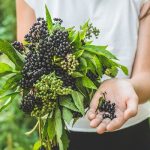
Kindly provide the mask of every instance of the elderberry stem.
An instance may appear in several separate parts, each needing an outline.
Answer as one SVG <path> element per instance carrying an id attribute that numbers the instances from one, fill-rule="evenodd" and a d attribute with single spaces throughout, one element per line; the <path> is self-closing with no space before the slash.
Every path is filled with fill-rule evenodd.
<path id="1" fill-rule="evenodd" d="M 41 126 L 41 118 L 39 116 L 38 120 L 39 124 L 39 139 L 41 142 L 41 146 L 42 144 L 42 139 Z"/>

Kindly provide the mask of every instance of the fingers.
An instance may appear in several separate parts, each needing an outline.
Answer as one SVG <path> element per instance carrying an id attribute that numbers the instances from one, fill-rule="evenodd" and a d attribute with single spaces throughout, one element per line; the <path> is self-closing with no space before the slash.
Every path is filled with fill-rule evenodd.
<path id="1" fill-rule="evenodd" d="M 124 113 L 124 119 L 127 120 L 132 117 L 136 115 L 137 114 L 138 106 L 138 98 L 139 97 L 135 96 L 133 97 L 128 100 L 127 101 L 127 108 Z"/>
<path id="2" fill-rule="evenodd" d="M 105 119 L 101 122 L 97 128 L 97 132 L 98 134 L 102 134 L 106 131 L 107 125 L 112 121 L 108 118 Z"/>
<path id="3" fill-rule="evenodd" d="M 89 111 L 88 111 L 87 115 L 89 120 L 91 120 L 95 118 L 96 117 L 96 113 L 99 102 L 100 97 L 104 96 L 102 95 L 103 94 L 99 92 L 99 89 L 94 95 L 91 102 Z"/>
<path id="4" fill-rule="evenodd" d="M 94 119 L 90 122 L 90 126 L 93 128 L 99 127 L 98 126 L 102 121 L 103 119 L 102 114 L 98 114 L 95 119 Z"/>

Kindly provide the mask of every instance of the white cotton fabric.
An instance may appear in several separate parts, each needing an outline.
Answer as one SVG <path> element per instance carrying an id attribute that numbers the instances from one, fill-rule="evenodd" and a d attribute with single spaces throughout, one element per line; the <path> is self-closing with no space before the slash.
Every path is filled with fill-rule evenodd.
<path id="1" fill-rule="evenodd" d="M 128 67 L 130 75 L 126 76 L 120 71 L 117 78 L 129 78 L 131 74 L 133 64 L 136 52 L 137 46 L 138 35 L 139 23 L 139 18 L 140 10 L 143 4 L 149 0 L 25 0 L 34 10 L 37 17 L 45 17 L 44 8 L 47 3 L 48 8 L 51 13 L 53 17 L 58 17 L 63 19 L 64 23 L 63 25 L 67 27 L 74 26 L 78 27 L 90 18 L 91 22 L 101 30 L 101 34 L 100 38 L 94 41 L 95 44 L 104 45 L 109 45 L 109 50 L 119 58 L 120 63 Z M 146 102 L 146 103 L 139 105 L 139 110 L 137 116 L 130 119 L 124 124 L 122 128 L 126 128 L 134 125 L 144 120 L 150 116 L 150 102 Z M 86 132 L 95 132 L 95 129 L 90 128 L 88 119 L 85 117 L 78 120 L 73 127 L 68 125 L 68 128 L 73 131 Z"/>

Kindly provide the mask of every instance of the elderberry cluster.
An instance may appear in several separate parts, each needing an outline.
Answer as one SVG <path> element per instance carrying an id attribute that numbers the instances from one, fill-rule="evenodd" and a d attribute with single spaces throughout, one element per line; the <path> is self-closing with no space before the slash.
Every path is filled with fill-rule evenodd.
<path id="1" fill-rule="evenodd" d="M 53 19 L 55 24 L 57 24 L 61 25 L 63 22 L 63 20 L 59 18 L 55 18 Z"/>
<path id="2" fill-rule="evenodd" d="M 87 39 L 91 39 L 92 37 L 92 35 L 94 35 L 97 39 L 100 33 L 100 30 L 95 27 L 94 28 L 91 22 L 88 27 L 88 29 L 86 33 L 86 37 Z"/>
<path id="3" fill-rule="evenodd" d="M 57 99 L 59 95 L 66 95 L 70 94 L 72 90 L 68 87 L 69 88 L 65 88 L 61 85 L 63 85 L 63 81 L 57 77 L 56 77 L 55 73 L 52 73 L 48 75 L 44 75 L 42 76 L 40 81 L 37 81 L 35 85 L 34 86 L 36 90 L 36 97 L 37 97 L 41 98 L 43 102 L 45 102 L 50 99 L 56 100 Z"/>
<path id="4" fill-rule="evenodd" d="M 70 75 L 68 75 L 68 73 L 60 67 L 56 66 L 55 65 L 55 70 L 56 76 L 62 77 L 61 78 L 61 79 L 63 82 L 63 86 L 66 87 L 70 87 L 75 90 L 76 89 L 75 82 L 75 78 L 74 78 Z"/>
<path id="5" fill-rule="evenodd" d="M 24 96 L 21 102 L 20 108 L 23 109 L 21 110 L 27 114 L 31 114 L 31 112 L 35 109 L 33 108 L 38 107 L 40 110 L 43 106 L 43 105 L 42 101 L 38 98 L 34 98 L 36 97 L 32 94 L 27 94 L 29 95 Z"/>
<path id="6" fill-rule="evenodd" d="M 23 44 L 21 42 L 15 41 L 12 43 L 12 45 L 19 53 L 23 54 L 25 50 Z"/>
<path id="7" fill-rule="evenodd" d="M 43 102 L 43 100 L 41 98 L 37 97 L 33 94 L 31 94 L 29 93 L 28 95 L 24 96 L 22 100 L 20 105 L 20 109 L 27 114 L 31 115 L 32 116 L 43 116 L 45 115 L 51 111 L 56 107 L 56 102 L 49 100 L 47 102 Z"/>
<path id="8" fill-rule="evenodd" d="M 70 76 L 76 69 L 76 68 L 79 64 L 78 60 L 76 60 L 75 55 L 71 54 L 68 54 L 65 59 L 66 60 L 61 61 L 61 65 L 60 63 L 61 67 L 62 68 L 67 71 Z"/>
<path id="9" fill-rule="evenodd" d="M 51 44 L 51 51 L 53 51 L 53 55 L 56 56 L 64 57 L 68 54 L 72 52 L 74 47 L 72 46 L 70 42 L 68 36 L 69 38 L 69 36 L 68 32 L 60 29 L 58 29 L 54 31 L 52 35 L 51 35 L 49 39 L 49 43 Z"/>
<path id="10" fill-rule="evenodd" d="M 111 103 L 110 101 L 105 101 L 107 100 L 103 99 L 100 106 L 99 105 L 99 110 L 100 112 L 104 112 L 103 115 L 103 119 L 110 118 L 108 119 L 114 120 L 112 119 L 116 118 L 115 111 L 116 108 L 114 107 L 116 106 L 115 103 Z"/>
<path id="11" fill-rule="evenodd" d="M 36 23 L 34 23 L 32 27 L 30 29 L 29 33 L 25 35 L 25 41 L 27 41 L 29 43 L 35 44 L 39 42 L 41 39 L 46 39 L 44 38 L 48 37 L 49 34 L 46 21 L 45 22 L 44 18 L 38 18 Z"/>

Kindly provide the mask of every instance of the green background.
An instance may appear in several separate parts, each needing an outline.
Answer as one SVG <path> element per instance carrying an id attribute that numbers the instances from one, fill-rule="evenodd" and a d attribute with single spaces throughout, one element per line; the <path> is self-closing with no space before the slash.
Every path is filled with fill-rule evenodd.
<path id="1" fill-rule="evenodd" d="M 14 103 L 10 106 L 4 111 L 0 113 L 0 150 L 31 150 L 34 143 L 37 139 L 37 134 L 36 132 L 30 136 L 26 136 L 25 133 L 26 132 L 33 128 L 34 124 L 35 124 L 35 120 L 34 120 L 28 116 L 25 116 L 19 109 L 19 98 L 17 98 L 12 102 Z M 0 0 L 0 39 L 4 39 L 9 41 L 11 42 L 15 40 L 16 40 L 16 18 L 15 1 L 13 0 Z M 3 83 L 0 83 L 0 87 L 1 87 Z M 0 57 L 0 60 L 2 60 L 2 57 Z"/>

